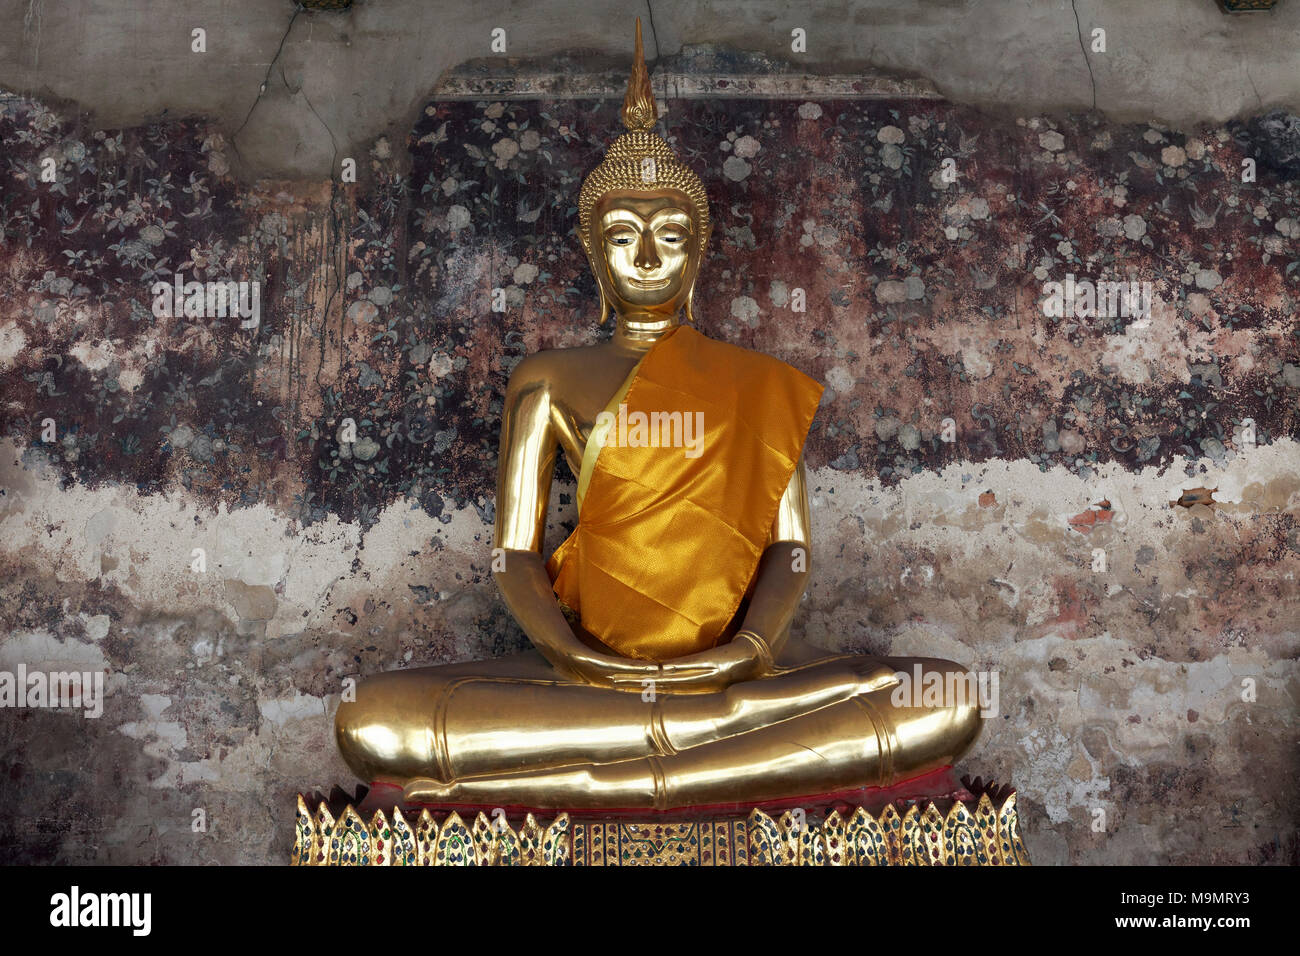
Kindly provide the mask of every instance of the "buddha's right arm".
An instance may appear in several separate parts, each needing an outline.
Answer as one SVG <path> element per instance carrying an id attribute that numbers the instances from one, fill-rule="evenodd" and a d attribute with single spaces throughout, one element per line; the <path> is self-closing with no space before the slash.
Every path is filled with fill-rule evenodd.
<path id="1" fill-rule="evenodd" d="M 618 677 L 638 679 L 648 667 L 644 662 L 622 661 L 594 651 L 576 637 L 560 609 L 541 556 L 545 518 L 558 444 L 552 419 L 553 407 L 546 366 L 527 358 L 512 372 L 504 403 L 499 459 L 495 524 L 495 547 L 500 550 L 494 576 L 509 610 L 539 652 L 567 679 L 593 683 L 607 683 Z"/>
<path id="2" fill-rule="evenodd" d="M 502 555 L 504 565 L 494 576 L 508 609 L 538 650 L 562 676 L 574 681 L 586 681 L 587 659 L 594 653 L 578 640 L 561 611 L 553 593 L 550 580 L 540 555 L 530 550 L 505 549 Z"/>
<path id="3" fill-rule="evenodd" d="M 578 639 L 560 609 L 542 559 L 536 551 L 504 550 L 504 569 L 493 574 L 507 606 L 533 644 L 561 676 L 573 681 L 639 693 L 648 679 L 660 682 L 666 687 L 680 685 L 685 691 L 701 691 L 706 688 L 694 686 L 706 675 L 706 668 L 689 664 L 663 664 L 600 653 Z"/>
<path id="4" fill-rule="evenodd" d="M 578 679 L 579 658 L 586 649 L 574 635 L 558 606 L 540 555 L 551 482 L 558 444 L 551 423 L 552 404 L 549 379 L 536 359 L 526 357 L 511 374 L 504 402 L 500 443 L 495 526 L 494 577 L 509 610 L 535 646 L 564 677 Z"/>

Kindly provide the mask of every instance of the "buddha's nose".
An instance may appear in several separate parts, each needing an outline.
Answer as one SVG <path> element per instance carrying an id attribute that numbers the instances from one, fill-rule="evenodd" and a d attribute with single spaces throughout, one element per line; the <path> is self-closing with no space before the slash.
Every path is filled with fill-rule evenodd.
<path id="1" fill-rule="evenodd" d="M 661 262 L 655 250 L 653 237 L 649 235 L 643 235 L 639 242 L 634 264 L 640 269 L 647 271 L 651 271 L 658 268 Z"/>

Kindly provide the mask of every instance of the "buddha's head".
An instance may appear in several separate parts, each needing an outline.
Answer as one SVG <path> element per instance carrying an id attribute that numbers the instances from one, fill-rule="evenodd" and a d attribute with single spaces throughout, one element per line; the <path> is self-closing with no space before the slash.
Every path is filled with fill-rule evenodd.
<path id="1" fill-rule="evenodd" d="M 621 115 L 629 131 L 612 144 L 603 161 L 585 179 L 579 197 L 579 236 L 600 289 L 602 322 L 611 310 L 621 316 L 655 319 L 673 317 L 684 309 L 689 321 L 695 280 L 711 230 L 707 196 L 697 175 L 677 159 L 669 144 L 650 131 L 658 116 L 645 63 L 638 19 L 634 65 Z"/>

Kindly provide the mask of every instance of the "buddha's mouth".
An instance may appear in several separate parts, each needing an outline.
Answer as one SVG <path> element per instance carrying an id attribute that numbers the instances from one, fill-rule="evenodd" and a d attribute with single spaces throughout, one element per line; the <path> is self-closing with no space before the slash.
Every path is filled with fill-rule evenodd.
<path id="1" fill-rule="evenodd" d="M 654 290 L 661 289 L 669 285 L 671 281 L 671 277 L 655 280 L 641 280 L 630 276 L 628 280 L 633 287 L 643 290 Z"/>

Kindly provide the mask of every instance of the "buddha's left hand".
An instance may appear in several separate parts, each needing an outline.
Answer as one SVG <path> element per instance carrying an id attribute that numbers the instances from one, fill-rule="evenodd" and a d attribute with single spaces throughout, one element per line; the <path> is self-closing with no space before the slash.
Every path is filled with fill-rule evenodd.
<path id="1" fill-rule="evenodd" d="M 690 693 L 704 693 L 721 691 L 731 684 L 760 678 L 773 671 L 771 665 L 750 641 L 734 639 L 727 644 L 705 651 L 664 662 L 663 673 L 655 680 L 658 688 L 669 692 Z"/>

